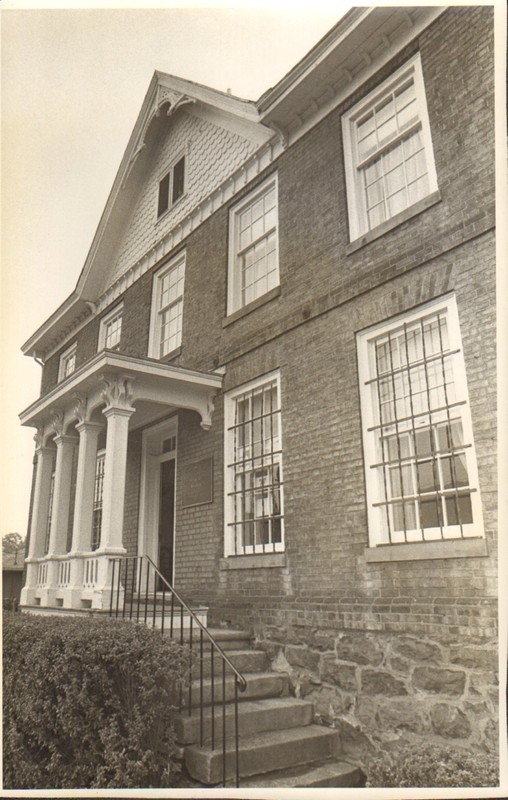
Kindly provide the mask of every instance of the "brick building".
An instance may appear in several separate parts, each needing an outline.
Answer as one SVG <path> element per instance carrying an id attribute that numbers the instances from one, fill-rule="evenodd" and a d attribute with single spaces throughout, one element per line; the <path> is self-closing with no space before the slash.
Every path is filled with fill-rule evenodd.
<path id="1" fill-rule="evenodd" d="M 208 607 L 208 622 L 248 628 L 277 671 L 288 671 L 294 694 L 313 701 L 315 718 L 339 729 L 344 752 L 358 761 L 387 741 L 427 738 L 484 748 L 497 744 L 496 513 L 493 17 L 491 8 L 354 8 L 274 87 L 254 103 L 159 72 L 155 72 L 75 291 L 23 347 L 44 361 L 41 395 L 21 416 L 23 424 L 37 427 L 37 458 L 23 604 L 26 609 L 105 609 L 109 603 L 111 555 L 148 554 L 187 601 Z"/>

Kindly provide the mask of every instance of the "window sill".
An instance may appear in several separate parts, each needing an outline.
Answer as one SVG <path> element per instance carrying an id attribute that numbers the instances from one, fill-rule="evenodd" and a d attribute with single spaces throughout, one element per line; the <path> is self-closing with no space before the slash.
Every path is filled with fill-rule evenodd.
<path id="1" fill-rule="evenodd" d="M 403 544 L 386 545 L 375 547 L 369 547 L 364 550 L 365 559 L 367 563 L 391 562 L 451 558 L 479 557 L 488 555 L 486 540 L 482 538 L 473 538 L 469 539 L 461 539 L 418 542 Z"/>
<path id="2" fill-rule="evenodd" d="M 185 191 L 178 199 L 156 218 L 155 225 L 156 226 L 161 222 L 167 218 L 171 213 L 183 200 L 187 196 Z"/>
<path id="3" fill-rule="evenodd" d="M 165 363 L 180 355 L 182 351 L 182 347 L 180 344 L 180 346 L 169 352 L 163 356 L 159 359 L 158 359 L 161 363 Z"/>
<path id="4" fill-rule="evenodd" d="M 415 216 L 441 201 L 441 195 L 439 189 L 431 194 L 369 231 L 351 242 L 345 249 L 346 255 L 350 255 L 369 243 L 377 239 L 405 222 Z"/>
<path id="5" fill-rule="evenodd" d="M 286 567 L 286 553 L 263 553 L 257 554 L 241 556 L 231 556 L 219 559 L 220 570 L 235 570 L 248 569 L 282 567 Z"/>
<path id="6" fill-rule="evenodd" d="M 222 326 L 226 327 L 240 318 L 250 313 L 261 306 L 280 296 L 281 292 L 280 286 L 277 286 L 258 298 L 227 316 L 222 322 Z"/>

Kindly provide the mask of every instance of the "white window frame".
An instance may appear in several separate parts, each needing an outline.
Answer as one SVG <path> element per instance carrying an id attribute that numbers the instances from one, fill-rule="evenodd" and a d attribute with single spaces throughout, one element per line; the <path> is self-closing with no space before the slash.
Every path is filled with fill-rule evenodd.
<path id="1" fill-rule="evenodd" d="M 76 368 L 76 362 L 77 342 L 75 342 L 60 355 L 59 364 L 58 381 L 62 381 L 74 373 Z M 72 369 L 68 370 L 67 365 L 71 358 L 74 358 Z"/>
<path id="2" fill-rule="evenodd" d="M 98 350 L 101 350 L 107 347 L 110 349 L 118 349 L 121 339 L 121 335 L 123 311 L 123 302 L 116 306 L 102 318 L 100 322 L 99 335 Z M 108 326 L 118 318 L 120 318 L 120 332 L 117 341 L 112 345 L 107 345 L 106 343 L 108 335 Z"/>
<path id="3" fill-rule="evenodd" d="M 365 475 L 368 510 L 369 543 L 371 547 L 386 545 L 391 546 L 408 543 L 454 540 L 484 536 L 482 511 L 465 367 L 455 294 L 451 293 L 358 333 L 357 342 Z M 375 342 L 390 331 L 396 331 L 404 322 L 408 325 L 438 312 L 446 313 L 450 358 L 452 365 L 456 401 L 453 407 L 454 418 L 459 418 L 462 425 L 465 457 L 468 479 L 464 492 L 469 488 L 472 511 L 472 522 L 439 527 L 419 527 L 402 531 L 389 531 L 386 519 L 386 489 L 384 485 L 383 468 L 374 466 L 382 461 L 376 381 Z M 439 412 L 430 412 L 428 424 L 422 414 L 419 423 L 413 424 L 413 430 L 440 424 Z M 445 488 L 439 495 L 445 497 Z M 401 426 L 400 433 L 406 432 Z M 420 491 L 416 496 L 424 496 Z"/>
<path id="4" fill-rule="evenodd" d="M 170 163 L 169 167 L 162 172 L 157 183 L 156 210 L 157 220 L 161 219 L 175 206 L 179 203 L 186 194 L 187 184 L 187 153 L 183 149 Z M 183 190 L 181 194 L 177 199 L 173 201 L 174 174 L 175 166 L 184 158 Z M 159 212 L 159 207 L 160 187 L 163 180 L 168 177 L 168 203 L 167 208 Z"/>
<path id="5" fill-rule="evenodd" d="M 186 255 L 185 251 L 172 259 L 156 272 L 153 279 L 151 314 L 148 354 L 149 357 L 158 359 L 163 358 L 180 347 L 182 340 L 183 313 L 184 307 L 185 275 Z M 175 307 L 181 303 L 181 312 L 179 316 L 180 324 L 178 329 L 174 347 L 161 353 L 161 336 L 162 314 L 171 307 Z M 182 292 L 169 303 L 162 307 L 160 303 L 161 299 L 161 285 L 164 278 L 173 271 L 183 267 Z"/>
<path id="6" fill-rule="evenodd" d="M 262 297 L 280 285 L 278 247 L 278 181 L 276 172 L 250 192 L 230 209 L 229 227 L 228 284 L 227 313 L 231 314 Z M 251 243 L 249 248 L 267 238 L 271 233 L 275 233 L 275 265 L 273 285 L 254 297 L 246 303 L 242 298 L 241 255 L 239 241 L 239 223 L 240 215 L 264 196 L 268 194 L 273 188 L 275 192 L 275 224 Z"/>
<path id="7" fill-rule="evenodd" d="M 418 209 L 418 204 L 437 190 L 437 180 L 420 54 L 418 53 L 343 115 L 342 121 L 350 238 L 353 241 L 403 214 L 411 213 L 407 210 L 415 207 L 415 214 Z M 363 176 L 361 169 L 377 159 L 381 153 L 386 153 L 411 132 L 419 128 L 421 132 L 427 170 L 428 182 L 427 193 L 399 211 L 387 216 L 385 220 L 370 226 L 368 221 L 365 194 L 362 184 Z M 362 163 L 358 152 L 357 139 L 357 121 L 386 96 L 412 77 L 414 81 L 416 97 L 416 106 L 418 113 L 418 122 L 412 124 L 400 131 L 385 144 L 379 147 L 375 153 L 367 156 Z"/>
<path id="8" fill-rule="evenodd" d="M 285 548 L 284 539 L 284 488 L 281 395 L 280 372 L 277 370 L 238 387 L 225 394 L 224 437 L 225 445 L 224 478 L 224 521 L 225 539 L 224 552 L 226 557 L 284 552 Z M 277 452 L 272 451 L 263 456 L 252 459 L 247 457 L 245 462 L 254 460 L 259 463 L 258 468 L 278 466 L 279 479 L 279 495 L 280 509 L 278 517 L 280 516 L 280 541 L 265 543 L 245 545 L 240 540 L 241 534 L 235 532 L 235 507 L 234 502 L 235 476 L 233 464 L 235 460 L 234 428 L 235 422 L 236 401 L 257 389 L 273 383 L 277 388 L 278 409 L 273 410 L 278 416 L 278 443 Z"/>

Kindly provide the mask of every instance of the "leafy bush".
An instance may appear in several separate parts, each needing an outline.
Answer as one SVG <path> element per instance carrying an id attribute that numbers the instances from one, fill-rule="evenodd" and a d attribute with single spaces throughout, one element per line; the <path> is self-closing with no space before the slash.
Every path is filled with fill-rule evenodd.
<path id="1" fill-rule="evenodd" d="M 368 776 L 367 787 L 373 787 L 492 787 L 499 784 L 498 761 L 492 754 L 472 753 L 462 749 L 430 744 L 421 745 L 405 746 L 391 752 L 385 752 L 371 761 L 367 770 Z"/>
<path id="2" fill-rule="evenodd" d="M 4 663 L 3 728 L 4 734 L 4 788 L 115 788 L 168 786 L 174 781 L 179 768 L 171 722 L 176 686 L 184 674 L 186 653 L 182 647 L 152 631 L 132 623 L 103 619 L 32 616 L 4 613 Z"/>

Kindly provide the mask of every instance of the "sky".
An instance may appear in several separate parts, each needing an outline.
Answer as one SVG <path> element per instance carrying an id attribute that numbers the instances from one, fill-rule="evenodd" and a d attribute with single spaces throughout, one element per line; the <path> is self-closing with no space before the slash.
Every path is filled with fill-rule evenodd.
<path id="1" fill-rule="evenodd" d="M 32 428 L 21 428 L 17 415 L 39 396 L 41 367 L 20 352 L 21 345 L 74 289 L 146 91 L 155 68 L 254 100 L 280 79 L 343 15 L 350 5 L 339 1 L 306 3 L 231 3 L 212 8 L 201 0 L 188 5 L 182 0 L 173 6 L 155 1 L 143 6 L 92 8 L 92 3 L 68 4 L 11 2 L 1 4 L 2 142 L 2 232 L 0 289 L 0 417 L 4 434 L 0 457 L 0 535 L 13 531 L 26 532 L 34 447 Z"/>

